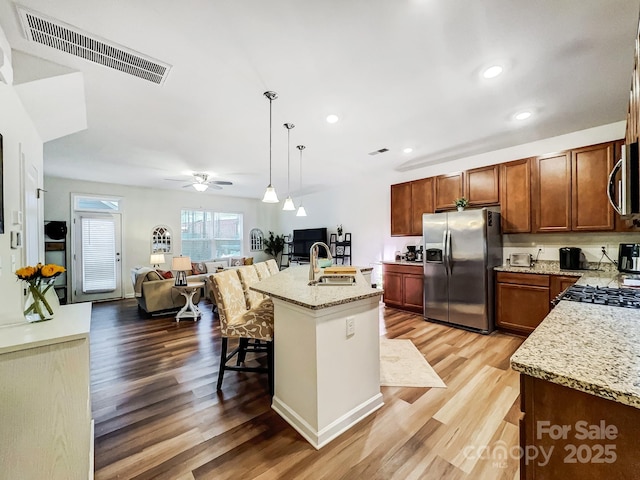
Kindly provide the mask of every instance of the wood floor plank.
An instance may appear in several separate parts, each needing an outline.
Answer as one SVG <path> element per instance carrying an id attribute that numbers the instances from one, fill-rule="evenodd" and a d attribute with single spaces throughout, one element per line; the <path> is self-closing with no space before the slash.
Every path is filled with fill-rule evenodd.
<path id="1" fill-rule="evenodd" d="M 228 479 L 290 480 L 357 479 L 404 480 L 408 479 L 487 480 L 518 478 L 518 459 L 509 459 L 502 463 L 486 458 L 470 459 L 463 448 L 478 444 L 514 446 L 518 444 L 519 398 L 519 378 L 509 367 L 509 358 L 522 342 L 520 337 L 496 333 L 485 336 L 423 320 L 422 316 L 380 306 L 380 332 L 388 338 L 410 338 L 446 384 L 447 388 L 382 387 L 385 406 L 317 451 L 271 409 L 266 376 L 252 373 L 227 372 L 221 393 L 215 390 L 219 362 L 220 338 L 219 323 L 204 300 L 200 302 L 204 312 L 202 320 L 176 322 L 172 315 L 145 318 L 139 314 L 134 299 L 93 304 L 91 346 L 92 405 L 95 424 L 95 479 L 177 480 Z M 251 362 L 264 363 L 264 358 L 251 358 Z"/>

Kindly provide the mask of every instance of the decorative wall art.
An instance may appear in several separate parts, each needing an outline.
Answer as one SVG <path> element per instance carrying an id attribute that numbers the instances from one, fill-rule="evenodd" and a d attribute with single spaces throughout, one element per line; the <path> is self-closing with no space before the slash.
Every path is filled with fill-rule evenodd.
<path id="1" fill-rule="evenodd" d="M 164 225 L 159 225 L 154 228 L 152 232 L 152 236 L 151 253 L 172 253 L 172 234 L 170 228 Z"/>

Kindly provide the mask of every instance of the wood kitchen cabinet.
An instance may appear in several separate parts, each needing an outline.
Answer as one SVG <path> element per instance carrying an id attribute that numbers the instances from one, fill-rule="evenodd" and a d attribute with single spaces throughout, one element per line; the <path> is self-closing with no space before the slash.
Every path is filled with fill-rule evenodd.
<path id="1" fill-rule="evenodd" d="M 425 213 L 434 213 L 433 188 L 433 178 L 427 178 L 411 182 L 411 231 L 410 235 L 418 236 L 422 236 L 422 215 Z"/>
<path id="2" fill-rule="evenodd" d="M 423 267 L 421 263 L 413 264 L 397 264 L 383 263 L 383 280 L 384 290 L 383 301 L 387 306 L 418 313 L 423 313 L 423 292 L 424 288 L 423 273 Z"/>
<path id="3" fill-rule="evenodd" d="M 497 272 L 496 279 L 496 327 L 520 334 L 530 334 L 550 312 L 550 275 L 525 274 L 506 272 Z"/>
<path id="4" fill-rule="evenodd" d="M 567 288 L 572 285 L 576 283 L 579 277 L 575 276 L 552 275 L 550 279 L 550 301 L 554 300 L 557 296 L 561 294 Z"/>
<path id="5" fill-rule="evenodd" d="M 391 185 L 391 236 L 402 235 L 409 235 L 411 230 L 411 181 L 399 184 Z"/>
<path id="6" fill-rule="evenodd" d="M 433 178 L 430 177 L 414 181 L 397 184 L 391 186 L 391 236 L 422 236 L 422 215 L 425 213 L 434 213 L 433 194 Z"/>
<path id="7" fill-rule="evenodd" d="M 457 172 L 448 174 L 435 177 L 435 210 L 451 210 L 455 209 L 455 200 L 463 196 L 464 187 L 463 180 L 463 172 Z"/>
<path id="8" fill-rule="evenodd" d="M 534 158 L 532 173 L 532 214 L 534 222 L 532 233 L 565 232 L 571 231 L 571 153 L 568 151 Z"/>
<path id="9" fill-rule="evenodd" d="M 500 198 L 502 225 L 502 232 L 506 234 L 515 233 L 531 233 L 531 159 L 527 158 L 506 163 L 500 165 Z"/>
<path id="10" fill-rule="evenodd" d="M 541 479 L 575 479 L 588 480 L 611 479 L 636 479 L 640 468 L 637 441 L 640 424 L 640 409 L 615 401 L 527 375 L 521 373 L 520 380 L 522 418 L 520 422 L 520 445 L 525 451 L 548 452 L 547 461 L 530 460 L 526 462 L 522 456 L 520 463 L 520 478 L 524 480 Z M 581 423 L 593 434 L 592 426 L 615 426 L 615 433 L 604 439 L 605 430 L 599 430 L 599 439 L 592 436 L 580 439 L 575 426 Z M 552 436 L 547 433 L 541 433 L 540 426 L 571 426 L 565 435 Z"/>
<path id="11" fill-rule="evenodd" d="M 614 211 L 607 199 L 608 177 L 614 165 L 614 159 L 615 145 L 613 141 L 607 143 L 571 150 L 571 162 L 572 166 L 571 179 L 571 213 L 571 231 L 610 231 L 614 229 Z"/>
<path id="12" fill-rule="evenodd" d="M 463 173 L 464 183 L 464 189 L 463 194 L 468 200 L 470 206 L 476 206 L 495 205 L 499 204 L 499 187 L 500 169 L 499 165 L 492 165 L 484 167 L 468 170 Z"/>

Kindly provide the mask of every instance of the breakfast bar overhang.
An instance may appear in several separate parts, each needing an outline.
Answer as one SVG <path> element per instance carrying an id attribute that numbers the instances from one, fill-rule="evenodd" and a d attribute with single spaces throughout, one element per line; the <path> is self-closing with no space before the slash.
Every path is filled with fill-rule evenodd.
<path id="1" fill-rule="evenodd" d="M 316 448 L 320 448 L 383 405 L 380 389 L 379 318 L 379 301 L 383 291 L 371 287 L 358 269 L 354 285 L 309 285 L 307 266 L 295 266 L 254 284 L 251 288 L 270 297 L 274 304 L 274 319 L 275 389 L 272 408 Z"/>

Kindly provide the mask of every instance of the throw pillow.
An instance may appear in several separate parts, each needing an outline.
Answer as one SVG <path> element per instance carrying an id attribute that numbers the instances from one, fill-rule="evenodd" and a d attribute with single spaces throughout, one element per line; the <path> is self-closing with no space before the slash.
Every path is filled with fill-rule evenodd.
<path id="1" fill-rule="evenodd" d="M 166 271 L 161 270 L 157 270 L 157 273 L 162 277 L 165 279 L 173 278 L 173 275 L 171 271 L 170 270 Z"/>
<path id="2" fill-rule="evenodd" d="M 211 261 L 216 262 L 218 262 L 223 263 L 223 267 L 226 268 L 227 268 L 230 266 L 229 261 L 229 257 L 224 257 L 220 258 L 215 258 Z"/>
<path id="3" fill-rule="evenodd" d="M 192 274 L 195 275 L 202 274 L 206 274 L 207 270 L 206 266 L 204 262 L 193 262 L 191 263 L 192 267 Z"/>
<path id="4" fill-rule="evenodd" d="M 231 257 L 230 261 L 230 265 L 233 266 L 243 266 L 244 264 L 244 257 Z"/>
<path id="5" fill-rule="evenodd" d="M 215 261 L 211 262 L 205 262 L 207 273 L 216 273 L 220 267 L 223 269 L 228 267 L 229 266 L 227 261 L 222 262 L 218 261 Z"/>
<path id="6" fill-rule="evenodd" d="M 253 265 L 253 257 L 248 257 L 244 259 L 244 265 Z"/>
<path id="7" fill-rule="evenodd" d="M 159 273 L 154 270 L 147 273 L 146 278 L 147 281 L 161 280 L 163 279 Z"/>

